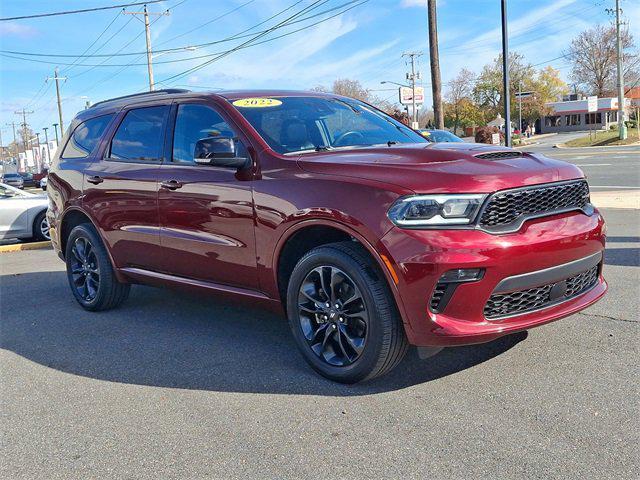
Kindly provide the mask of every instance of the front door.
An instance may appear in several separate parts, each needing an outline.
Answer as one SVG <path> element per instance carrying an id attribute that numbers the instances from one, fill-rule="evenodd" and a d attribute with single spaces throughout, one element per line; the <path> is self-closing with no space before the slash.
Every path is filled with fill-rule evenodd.
<path id="1" fill-rule="evenodd" d="M 251 176 L 233 169 L 208 165 L 199 165 L 194 162 L 195 142 L 209 136 L 234 136 L 239 149 L 239 155 L 248 156 L 246 139 L 238 134 L 212 105 L 197 103 L 181 103 L 174 106 L 174 133 L 171 152 L 160 171 L 159 210 L 164 263 L 164 271 L 173 275 L 216 283 L 247 288 L 257 288 L 257 282 L 252 185 Z"/>
<path id="2" fill-rule="evenodd" d="M 158 179 L 163 158 L 165 131 L 171 105 L 162 105 L 130 109 L 119 116 L 119 123 L 104 153 L 85 169 L 83 206 L 96 221 L 108 246 L 117 268 L 133 267 L 156 271 L 162 268 L 158 212 Z"/>

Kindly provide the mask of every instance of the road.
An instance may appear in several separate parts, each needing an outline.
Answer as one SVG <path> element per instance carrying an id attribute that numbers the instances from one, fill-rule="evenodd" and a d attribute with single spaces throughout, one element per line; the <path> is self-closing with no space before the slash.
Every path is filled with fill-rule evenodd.
<path id="1" fill-rule="evenodd" d="M 171 291 L 135 286 L 127 303 L 119 310 L 94 314 L 81 310 L 69 293 L 62 264 L 50 250 L 0 254 L 0 390 L 2 425 L 0 476 L 7 479 L 134 478 L 355 478 L 563 478 L 636 479 L 639 466 L 638 387 L 640 280 L 640 209 L 604 209 L 609 226 L 605 273 L 611 290 L 601 302 L 569 318 L 488 344 L 444 350 L 432 359 L 420 360 L 413 350 L 391 375 L 355 387 L 333 384 L 312 373 L 296 351 L 283 319 L 261 311 Z M 618 188 L 625 179 L 592 167 L 591 180 Z M 567 158 L 577 163 L 614 163 L 588 153 L 589 158 Z M 552 149 L 542 144 L 529 148 Z"/>
<path id="2" fill-rule="evenodd" d="M 640 146 L 600 147 L 572 148 L 568 149 L 554 148 L 554 144 L 561 144 L 571 140 L 588 134 L 588 131 L 578 133 L 565 133 L 542 138 L 535 144 L 519 148 L 525 151 L 539 152 L 551 157 L 574 163 L 582 169 L 589 180 L 590 186 L 593 191 L 632 189 L 640 189 Z"/>
<path id="3" fill-rule="evenodd" d="M 1 355 L 3 448 L 0 470 L 3 478 L 310 478 L 325 474 L 335 478 L 637 478 L 638 458 L 638 300 L 638 211 L 606 211 L 611 231 L 606 273 L 612 289 L 607 297 L 587 311 L 555 323 L 484 345 L 446 350 L 430 360 L 419 360 L 413 351 L 393 373 L 368 384 L 350 387 L 330 383 L 312 373 L 297 355 L 283 319 L 219 301 L 137 286 L 121 310 L 96 314 L 81 311 L 69 294 L 61 264 L 50 250 L 2 255 L 1 291 L 2 345 Z"/>

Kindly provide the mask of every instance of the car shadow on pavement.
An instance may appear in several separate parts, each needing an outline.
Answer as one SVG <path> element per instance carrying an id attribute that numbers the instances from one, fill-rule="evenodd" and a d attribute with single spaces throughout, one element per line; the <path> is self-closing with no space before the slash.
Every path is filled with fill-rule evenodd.
<path id="1" fill-rule="evenodd" d="M 507 336 L 487 344 L 446 349 L 430 359 L 420 360 L 413 348 L 397 368 L 383 377 L 354 386 L 336 384 L 317 375 L 308 367 L 296 349 L 285 320 L 277 315 L 220 301 L 214 298 L 190 295 L 174 291 L 134 286 L 128 301 L 117 310 L 95 313 L 83 311 L 72 298 L 63 272 L 37 272 L 0 276 L 2 299 L 0 307 L 0 344 L 2 348 L 47 367 L 71 374 L 107 381 L 141 385 L 210 391 L 345 396 L 366 395 L 395 390 L 438 379 L 475 366 L 505 352 L 527 337 L 526 332 Z"/>

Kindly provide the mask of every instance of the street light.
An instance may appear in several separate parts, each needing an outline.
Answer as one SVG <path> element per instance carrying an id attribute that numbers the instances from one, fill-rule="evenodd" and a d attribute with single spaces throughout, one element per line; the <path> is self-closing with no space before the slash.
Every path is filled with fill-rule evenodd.
<path id="1" fill-rule="evenodd" d="M 391 81 L 382 81 L 379 83 L 384 84 L 388 83 L 392 84 L 397 85 L 401 87 L 412 88 L 408 85 L 406 85 L 399 83 Z"/>

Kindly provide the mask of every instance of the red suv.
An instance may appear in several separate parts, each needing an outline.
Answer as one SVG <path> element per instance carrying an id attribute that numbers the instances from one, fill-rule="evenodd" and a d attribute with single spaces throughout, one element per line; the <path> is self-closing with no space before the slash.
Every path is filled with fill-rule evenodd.
<path id="1" fill-rule="evenodd" d="M 49 172 L 49 217 L 53 244 L 66 264 L 69 283 L 74 297 L 87 311 L 114 308 L 126 299 L 132 283 L 180 287 L 236 297 L 286 313 L 296 343 L 306 361 L 321 374 L 339 382 L 356 382 L 383 374 L 397 365 L 411 344 L 432 352 L 442 347 L 485 342 L 574 314 L 600 299 L 608 288 L 602 276 L 605 221 L 589 201 L 589 188 L 582 172 L 571 164 L 502 147 L 462 143 L 430 143 L 423 136 L 363 102 L 330 94 L 272 91 L 236 91 L 200 93 L 171 89 L 104 101 L 78 114 L 64 138 L 62 151 Z"/>

